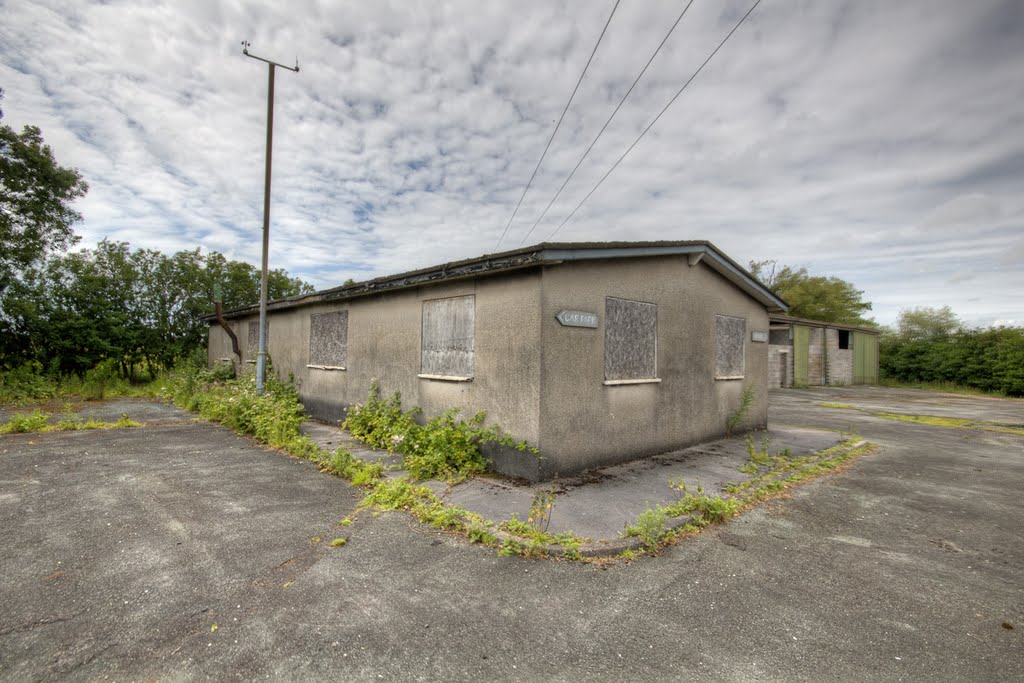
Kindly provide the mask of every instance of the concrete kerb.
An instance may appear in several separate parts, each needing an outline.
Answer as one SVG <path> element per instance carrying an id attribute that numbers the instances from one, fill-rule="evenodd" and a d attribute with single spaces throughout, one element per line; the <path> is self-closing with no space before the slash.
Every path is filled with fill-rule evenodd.
<path id="1" fill-rule="evenodd" d="M 754 478 L 737 470 L 749 458 L 744 435 L 707 443 L 654 457 L 598 469 L 558 482 L 558 520 L 549 530 L 553 534 L 569 532 L 582 541 L 577 548 L 567 548 L 557 544 L 542 544 L 498 528 L 502 520 L 526 518 L 531 500 L 539 486 L 491 476 L 470 479 L 455 485 L 439 481 L 422 482 L 446 503 L 473 512 L 476 518 L 461 518 L 467 527 L 478 524 L 481 517 L 493 523 L 485 529 L 501 543 L 508 541 L 525 544 L 552 557 L 612 557 L 626 551 L 640 551 L 644 545 L 643 539 L 622 536 L 623 529 L 649 507 L 672 504 L 680 496 L 667 484 L 674 478 L 702 482 L 706 495 L 731 497 L 724 491 L 726 486 Z M 779 427 L 770 431 L 752 434 L 756 442 L 768 438 L 774 451 L 789 449 L 795 458 L 815 455 L 844 442 L 850 437 L 834 431 L 793 427 Z M 369 448 L 335 426 L 308 420 L 301 429 L 325 448 L 346 447 L 356 458 L 385 463 L 388 479 L 404 476 L 400 456 Z M 688 516 L 666 520 L 663 534 L 671 536 L 695 520 Z M 854 450 L 867 444 L 862 440 L 844 450 Z M 763 481 L 786 478 L 790 471 Z"/>

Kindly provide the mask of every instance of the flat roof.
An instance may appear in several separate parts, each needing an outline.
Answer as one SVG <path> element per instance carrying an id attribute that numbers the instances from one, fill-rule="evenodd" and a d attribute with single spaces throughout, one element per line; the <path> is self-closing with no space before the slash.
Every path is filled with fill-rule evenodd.
<path id="1" fill-rule="evenodd" d="M 639 242 L 602 242 L 541 243 L 533 246 L 452 262 L 319 291 L 271 301 L 267 305 L 268 312 L 327 302 L 343 301 L 364 296 L 440 282 L 494 275 L 524 269 L 575 261 L 638 258 L 673 255 L 688 255 L 693 263 L 703 262 L 767 308 L 769 312 L 784 313 L 789 305 L 742 267 L 708 241 L 651 241 Z M 258 303 L 224 312 L 224 318 L 238 318 L 258 312 Z M 214 316 L 208 315 L 203 320 L 211 320 Z"/>

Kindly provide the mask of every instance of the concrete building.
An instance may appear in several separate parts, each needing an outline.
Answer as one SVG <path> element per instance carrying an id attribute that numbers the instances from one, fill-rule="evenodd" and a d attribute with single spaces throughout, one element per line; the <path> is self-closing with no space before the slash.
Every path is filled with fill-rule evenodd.
<path id="1" fill-rule="evenodd" d="M 773 313 L 770 317 L 769 373 L 768 388 L 835 385 L 873 384 L 878 382 L 878 331 L 870 328 L 797 318 Z"/>
<path id="2" fill-rule="evenodd" d="M 720 436 L 745 387 L 753 388 L 754 401 L 741 427 L 756 428 L 767 423 L 769 313 L 783 313 L 787 305 L 708 241 L 544 244 L 391 276 L 269 303 L 268 309 L 268 349 L 278 375 L 294 374 L 306 409 L 317 419 L 340 420 L 347 405 L 364 400 L 372 379 L 377 379 L 385 396 L 400 390 L 405 408 L 418 404 L 428 418 L 456 405 L 470 414 L 486 410 L 488 420 L 540 449 L 541 458 L 516 452 L 489 452 L 497 472 L 537 481 L 670 450 Z M 258 330 L 257 306 L 225 313 L 244 347 L 242 363 L 254 361 Z M 232 358 L 229 338 L 213 320 L 209 332 L 209 362 Z"/>

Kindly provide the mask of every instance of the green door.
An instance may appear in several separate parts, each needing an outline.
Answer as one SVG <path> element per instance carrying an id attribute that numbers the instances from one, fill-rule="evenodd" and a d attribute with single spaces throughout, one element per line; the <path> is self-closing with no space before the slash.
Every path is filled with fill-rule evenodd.
<path id="1" fill-rule="evenodd" d="M 801 386 L 806 387 L 808 384 L 808 361 L 810 332 L 810 328 L 803 326 L 795 325 L 793 345 L 794 349 L 794 386 Z"/>
<path id="2" fill-rule="evenodd" d="M 878 380 L 878 356 L 877 335 L 858 332 L 853 332 L 854 366 L 854 384 L 876 384 Z"/>

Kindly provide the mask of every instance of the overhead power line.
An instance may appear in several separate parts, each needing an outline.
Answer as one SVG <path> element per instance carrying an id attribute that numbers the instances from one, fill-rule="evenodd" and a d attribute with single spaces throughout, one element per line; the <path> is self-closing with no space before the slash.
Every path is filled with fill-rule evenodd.
<path id="1" fill-rule="evenodd" d="M 501 244 L 537 174 L 555 136 L 575 96 L 603 38 L 621 0 L 616 0 L 611 12 L 595 44 L 593 49 L 556 125 L 528 182 L 501 236 L 496 244 L 496 248 Z"/>
<path id="2" fill-rule="evenodd" d="M 603 183 L 640 141 L 704 68 L 744 22 L 762 0 L 757 0 L 705 60 L 634 141 L 600 179 L 597 183 L 583 199 L 549 236 L 547 240 L 551 240 Z"/>
<path id="3" fill-rule="evenodd" d="M 587 157 L 647 70 L 678 25 L 692 4 L 694 0 L 690 0 L 679 15 L 638 75 L 588 147 L 533 225 L 520 242 L 520 246 L 523 245 L 545 216 Z"/>

